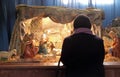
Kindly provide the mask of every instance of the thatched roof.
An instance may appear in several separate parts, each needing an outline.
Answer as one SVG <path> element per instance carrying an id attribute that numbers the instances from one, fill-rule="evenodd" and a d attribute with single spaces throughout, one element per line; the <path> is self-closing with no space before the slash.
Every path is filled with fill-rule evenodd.
<path id="1" fill-rule="evenodd" d="M 17 13 L 19 17 L 20 15 L 20 19 L 27 19 L 37 16 L 46 17 L 50 17 L 51 19 L 52 20 L 58 23 L 62 23 L 62 24 L 71 22 L 75 17 L 76 16 L 79 14 L 85 14 L 89 16 L 91 20 L 91 21 L 94 25 L 94 23 L 97 25 L 101 25 L 101 22 L 104 18 L 104 14 L 103 10 L 99 9 L 92 8 L 84 9 L 75 9 L 62 7 L 52 6 L 30 6 L 24 5 L 20 5 L 18 6 L 17 7 Z"/>

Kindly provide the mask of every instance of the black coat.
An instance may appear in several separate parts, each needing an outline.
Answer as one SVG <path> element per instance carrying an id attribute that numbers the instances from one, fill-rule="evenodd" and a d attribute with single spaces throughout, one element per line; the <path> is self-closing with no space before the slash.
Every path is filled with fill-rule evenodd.
<path id="1" fill-rule="evenodd" d="M 69 77 L 104 77 L 104 68 L 103 64 L 105 53 L 103 41 L 101 38 L 97 37 L 94 35 L 83 33 L 77 33 L 79 34 L 74 34 L 64 39 L 63 45 L 62 47 L 61 60 L 66 68 L 66 76 Z"/>

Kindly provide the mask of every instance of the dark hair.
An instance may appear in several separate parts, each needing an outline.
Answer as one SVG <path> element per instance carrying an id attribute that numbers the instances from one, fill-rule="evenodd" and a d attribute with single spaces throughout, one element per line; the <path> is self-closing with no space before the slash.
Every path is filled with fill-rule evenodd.
<path id="1" fill-rule="evenodd" d="M 89 17 L 85 15 L 80 15 L 76 17 L 74 21 L 74 22 L 73 26 L 74 24 L 74 29 L 81 28 L 87 28 L 91 29 L 91 23 Z"/>

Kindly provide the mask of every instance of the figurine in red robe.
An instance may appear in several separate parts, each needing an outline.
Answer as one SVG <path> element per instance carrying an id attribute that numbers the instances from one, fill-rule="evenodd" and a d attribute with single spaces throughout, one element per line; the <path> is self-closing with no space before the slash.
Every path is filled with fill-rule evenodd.
<path id="1" fill-rule="evenodd" d="M 23 58 L 31 58 L 35 57 L 35 56 L 38 52 L 38 47 L 35 47 L 33 43 L 33 40 L 34 34 L 30 34 L 29 37 L 29 41 L 27 41 L 25 47 L 23 56 L 25 57 Z"/>

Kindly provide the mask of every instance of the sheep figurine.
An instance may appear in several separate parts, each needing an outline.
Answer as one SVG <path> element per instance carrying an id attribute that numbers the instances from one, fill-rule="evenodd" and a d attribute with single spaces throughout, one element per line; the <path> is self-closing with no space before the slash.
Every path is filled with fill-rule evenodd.
<path id="1" fill-rule="evenodd" d="M 0 59 L 3 58 L 9 59 L 13 56 L 11 55 L 16 55 L 17 54 L 17 50 L 15 49 L 14 49 L 10 51 L 0 51 Z"/>

